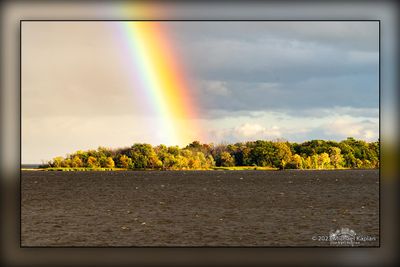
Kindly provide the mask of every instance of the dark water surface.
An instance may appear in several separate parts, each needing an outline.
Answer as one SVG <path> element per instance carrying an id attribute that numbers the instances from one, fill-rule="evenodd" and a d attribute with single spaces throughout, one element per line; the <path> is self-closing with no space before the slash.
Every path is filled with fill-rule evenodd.
<path id="1" fill-rule="evenodd" d="M 22 223 L 22 246 L 331 246 L 330 241 L 322 241 L 333 230 L 348 228 L 355 231 L 358 236 L 370 237 L 369 241 L 359 241 L 356 246 L 377 246 L 379 242 L 379 172 L 375 170 L 337 170 L 333 171 L 150 171 L 104 172 L 64 172 L 22 171 Z"/>

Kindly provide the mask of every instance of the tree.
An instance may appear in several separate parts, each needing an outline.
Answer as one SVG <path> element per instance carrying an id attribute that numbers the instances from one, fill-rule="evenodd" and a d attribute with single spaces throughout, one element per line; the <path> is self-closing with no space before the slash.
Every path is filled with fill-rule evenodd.
<path id="1" fill-rule="evenodd" d="M 289 144 L 286 142 L 275 142 L 274 145 L 276 149 L 276 157 L 279 167 L 279 168 L 284 169 L 286 165 L 292 158 L 292 153 Z"/>
<path id="2" fill-rule="evenodd" d="M 171 154 L 167 153 L 167 155 L 166 153 L 162 162 L 162 168 L 165 169 L 173 169 L 177 164 L 177 160 L 175 156 Z"/>
<path id="3" fill-rule="evenodd" d="M 343 167 L 343 157 L 342 157 L 340 148 L 336 147 L 331 147 L 330 150 L 330 159 L 331 163 L 334 168 L 339 168 Z"/>
<path id="4" fill-rule="evenodd" d="M 273 142 L 267 141 L 257 140 L 255 143 L 251 144 L 253 147 L 251 151 L 250 157 L 251 159 L 250 163 L 259 166 L 271 166 L 278 167 L 281 163 L 279 159 L 278 161 L 276 157 L 275 146 L 271 143 Z"/>
<path id="5" fill-rule="evenodd" d="M 62 167 L 62 163 L 64 159 L 63 157 L 55 157 L 54 159 L 53 157 L 52 167 Z"/>
<path id="6" fill-rule="evenodd" d="M 129 169 L 133 168 L 132 159 L 125 155 L 121 155 L 119 159 L 118 166 L 118 167 L 122 168 Z"/>
<path id="7" fill-rule="evenodd" d="M 175 156 L 179 155 L 179 147 L 177 146 L 172 146 L 168 147 L 168 153 L 169 153 Z"/>
<path id="8" fill-rule="evenodd" d="M 236 149 L 233 151 L 233 155 L 235 159 L 235 165 L 238 166 L 246 166 L 251 165 L 250 161 L 250 157 L 251 149 L 247 144 L 246 144 L 239 143 L 235 144 Z"/>
<path id="9" fill-rule="evenodd" d="M 196 154 L 192 156 L 189 160 L 189 168 L 192 169 L 203 169 L 205 165 L 206 161 L 204 154 L 201 152 L 197 152 Z"/>
<path id="10" fill-rule="evenodd" d="M 76 168 L 79 167 L 83 167 L 83 163 L 79 156 L 77 155 L 75 155 L 72 160 L 71 165 L 71 166 Z"/>
<path id="11" fill-rule="evenodd" d="M 181 150 L 178 146 L 167 147 L 163 145 L 154 147 L 149 144 L 135 144 L 130 147 L 120 148 L 114 150 L 100 147 L 96 150 L 80 151 L 67 155 L 66 158 L 56 157 L 47 164 L 51 167 L 80 167 L 95 168 L 99 167 L 110 168 L 118 167 L 128 169 L 144 169 L 148 168 L 155 169 L 206 169 L 216 166 L 268 166 L 282 168 L 311 169 L 348 167 L 353 168 L 379 168 L 380 141 L 370 143 L 352 138 L 348 138 L 338 143 L 334 141 L 314 140 L 298 144 L 285 141 L 273 141 L 260 140 L 241 143 L 216 145 L 212 144 L 202 144 L 196 140 Z"/>
<path id="12" fill-rule="evenodd" d="M 189 158 L 182 155 L 178 155 L 176 158 L 176 162 L 173 168 L 174 169 L 188 169 L 189 167 Z"/>
<path id="13" fill-rule="evenodd" d="M 188 149 L 200 150 L 202 147 L 201 143 L 198 141 L 194 141 L 185 147 Z"/>
<path id="14" fill-rule="evenodd" d="M 330 167 L 330 159 L 329 154 L 324 152 L 324 153 L 319 154 L 318 157 L 318 164 L 320 168 L 325 169 Z"/>
<path id="15" fill-rule="evenodd" d="M 357 163 L 356 158 L 352 152 L 350 152 L 348 153 L 343 155 L 343 157 L 345 161 L 345 165 L 346 167 L 355 168 L 357 167 Z"/>
<path id="16" fill-rule="evenodd" d="M 297 154 L 295 154 L 292 156 L 291 163 L 290 161 L 291 165 L 292 166 L 296 169 L 303 169 L 303 162 L 301 156 Z"/>
<path id="17" fill-rule="evenodd" d="M 113 161 L 112 157 L 108 157 L 106 158 L 105 167 L 108 168 L 114 168 L 115 166 L 114 159 Z"/>
<path id="18" fill-rule="evenodd" d="M 99 164 L 97 160 L 94 156 L 89 156 L 87 162 L 87 166 L 90 168 L 95 168 L 99 167 Z"/>
<path id="19" fill-rule="evenodd" d="M 206 168 L 211 168 L 215 166 L 215 161 L 213 157 L 211 156 L 213 155 L 208 155 L 206 159 Z"/>
<path id="20" fill-rule="evenodd" d="M 313 167 L 313 162 L 310 156 L 305 157 L 307 158 L 302 157 L 302 162 L 303 168 L 308 169 L 314 168 Z"/>
<path id="21" fill-rule="evenodd" d="M 223 151 L 225 152 L 222 152 L 220 156 L 221 166 L 227 167 L 232 166 L 234 166 L 234 160 L 232 156 L 231 157 L 230 153 Z"/>
<path id="22" fill-rule="evenodd" d="M 100 167 L 105 168 L 106 166 L 107 157 L 103 154 L 100 156 L 99 156 L 98 160 Z"/>
<path id="23" fill-rule="evenodd" d="M 317 169 L 321 168 L 319 166 L 319 156 L 316 154 L 315 154 L 311 156 L 311 168 L 313 169 Z"/>
<path id="24" fill-rule="evenodd" d="M 71 159 L 69 158 L 64 159 L 61 163 L 61 166 L 66 168 L 71 167 Z"/>

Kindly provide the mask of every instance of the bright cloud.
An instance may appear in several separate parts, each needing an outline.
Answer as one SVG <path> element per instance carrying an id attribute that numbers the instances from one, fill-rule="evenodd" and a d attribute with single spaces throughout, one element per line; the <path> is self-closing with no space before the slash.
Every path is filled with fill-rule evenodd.
<path id="1" fill-rule="evenodd" d="M 340 136 L 344 138 L 349 136 L 370 141 L 375 141 L 378 137 L 378 123 L 368 120 L 358 121 L 351 117 L 347 116 L 348 117 L 341 117 L 335 120 L 331 123 L 323 126 L 326 134 L 331 135 L 336 135 Z"/>

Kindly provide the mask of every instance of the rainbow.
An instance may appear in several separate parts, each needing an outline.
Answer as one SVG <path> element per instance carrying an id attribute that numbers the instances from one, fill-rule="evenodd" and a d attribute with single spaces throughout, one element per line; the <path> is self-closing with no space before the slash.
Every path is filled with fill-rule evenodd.
<path id="1" fill-rule="evenodd" d="M 128 21 L 126 22 L 119 22 L 126 44 L 132 78 L 134 90 L 141 90 L 135 94 L 141 98 L 137 101 L 146 101 L 150 104 L 152 111 L 155 116 L 149 123 L 159 131 L 157 140 L 167 145 L 176 145 L 180 146 L 185 145 L 195 140 L 203 141 L 198 121 L 198 115 L 194 100 L 190 91 L 190 87 L 185 69 L 179 56 L 174 49 L 172 42 L 168 37 L 167 30 L 165 23 L 152 21 Z"/>

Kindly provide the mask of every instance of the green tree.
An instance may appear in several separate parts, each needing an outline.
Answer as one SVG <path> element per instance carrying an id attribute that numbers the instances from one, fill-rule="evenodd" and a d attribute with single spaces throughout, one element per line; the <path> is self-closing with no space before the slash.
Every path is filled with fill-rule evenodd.
<path id="1" fill-rule="evenodd" d="M 268 166 L 279 167 L 281 163 L 276 157 L 276 153 L 275 150 L 276 150 L 272 142 L 268 141 L 257 140 L 255 143 L 251 144 L 253 146 L 251 152 L 250 156 L 251 160 L 250 163 L 259 166 Z"/>
<path id="2" fill-rule="evenodd" d="M 130 156 L 132 159 L 132 161 L 135 168 L 153 168 L 160 167 L 160 162 L 153 148 L 150 144 L 134 144 L 131 148 L 129 157 Z"/>
<path id="3" fill-rule="evenodd" d="M 287 163 L 289 163 L 292 158 L 292 154 L 290 146 L 288 142 L 275 142 L 274 145 L 276 149 L 276 160 L 275 160 L 279 166 L 279 168 L 284 169 Z"/>

